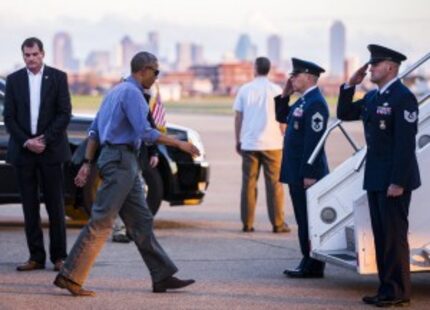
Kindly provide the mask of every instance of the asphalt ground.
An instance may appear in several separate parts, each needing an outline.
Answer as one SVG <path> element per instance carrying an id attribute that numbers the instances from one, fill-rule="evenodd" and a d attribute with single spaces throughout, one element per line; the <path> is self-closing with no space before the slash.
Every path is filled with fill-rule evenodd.
<path id="1" fill-rule="evenodd" d="M 331 265 L 327 265 L 325 279 L 288 279 L 282 273 L 286 267 L 295 267 L 300 258 L 296 227 L 290 202 L 286 194 L 286 220 L 293 230 L 290 234 L 272 234 L 265 205 L 264 184 L 259 182 L 259 194 L 254 233 L 242 233 L 239 210 L 239 200 L 241 173 L 241 158 L 234 152 L 233 116 L 184 115 L 169 115 L 169 121 L 196 129 L 201 134 L 211 167 L 211 181 L 204 202 L 199 206 L 173 207 L 163 204 L 155 220 L 156 236 L 179 268 L 178 277 L 197 279 L 195 284 L 183 290 L 162 294 L 152 294 L 149 273 L 134 245 L 107 242 L 96 263 L 85 286 L 96 291 L 98 296 L 91 298 L 72 297 L 66 292 L 51 285 L 56 273 L 52 271 L 52 264 L 48 261 L 46 270 L 21 273 L 15 271 L 16 264 L 27 260 L 28 254 L 22 226 L 6 226 L 6 221 L 22 222 L 22 212 L 19 205 L 0 206 L 0 247 L 0 309 L 255 309 L 367 309 L 371 307 L 361 303 L 361 296 L 375 293 L 378 282 L 376 276 L 361 276 L 354 272 Z M 412 309 L 430 309 L 430 274 L 412 274 L 413 290 Z M 328 140 L 326 149 L 332 169 L 353 151 L 337 129 Z M 353 123 L 346 126 L 359 145 L 363 144 L 361 124 Z M 79 232 L 79 228 L 68 228 L 68 247 L 72 246 Z M 46 212 L 41 216 L 46 222 Z M 48 235 L 45 228 L 46 245 Z"/>

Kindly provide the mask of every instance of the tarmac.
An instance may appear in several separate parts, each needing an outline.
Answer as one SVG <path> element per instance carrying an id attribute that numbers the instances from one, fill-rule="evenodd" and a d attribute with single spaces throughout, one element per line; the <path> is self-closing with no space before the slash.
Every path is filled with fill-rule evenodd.
<path id="1" fill-rule="evenodd" d="M 259 183 L 259 193 L 254 234 L 241 232 L 239 201 L 241 177 L 241 159 L 234 151 L 234 121 L 232 116 L 215 116 L 180 114 L 168 116 L 168 121 L 195 129 L 200 133 L 207 152 L 207 158 L 211 166 L 210 184 L 204 201 L 200 206 L 171 207 L 164 203 L 156 217 L 155 232 L 160 242 L 179 268 L 178 276 L 182 278 L 194 278 L 197 282 L 186 289 L 160 294 L 152 293 L 149 273 L 134 244 L 120 244 L 107 241 L 91 272 L 85 287 L 96 291 L 98 296 L 90 298 L 73 297 L 52 285 L 55 275 L 52 264 L 48 262 L 45 270 L 22 273 L 15 270 L 16 264 L 27 260 L 28 254 L 22 223 L 22 212 L 19 205 L 0 205 L 0 309 L 273 309 L 367 309 L 371 307 L 361 303 L 361 296 L 375 293 L 378 283 L 376 275 L 366 276 L 328 264 L 324 279 L 289 279 L 282 274 L 286 267 L 296 267 L 300 258 L 296 227 L 286 187 L 286 221 L 294 230 L 287 234 L 274 234 L 267 215 L 263 179 Z M 413 290 L 412 309 L 430 309 L 430 274 L 412 274 Z M 331 169 L 354 152 L 339 131 L 334 131 L 326 145 Z M 359 145 L 363 145 L 362 128 L 359 122 L 345 125 Z M 68 227 L 68 248 L 72 246 L 79 233 L 80 228 Z M 45 244 L 48 244 L 48 233 L 45 228 Z M 46 212 L 42 213 L 42 220 L 46 222 Z M 11 222 L 22 225 L 6 225 Z"/>

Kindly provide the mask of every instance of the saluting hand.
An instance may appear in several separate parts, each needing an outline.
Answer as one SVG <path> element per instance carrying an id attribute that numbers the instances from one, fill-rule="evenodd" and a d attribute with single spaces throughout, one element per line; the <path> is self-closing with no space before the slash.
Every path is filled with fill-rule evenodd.
<path id="1" fill-rule="evenodd" d="M 192 144 L 192 143 L 181 141 L 179 141 L 179 143 L 178 148 L 187 153 L 193 156 L 194 157 L 196 157 L 200 155 L 200 152 L 197 147 Z"/>
<path id="2" fill-rule="evenodd" d="M 367 62 L 366 64 L 359 68 L 350 78 L 348 82 L 349 85 L 352 86 L 360 84 L 363 80 L 366 75 L 366 72 L 369 65 Z"/>
<path id="3" fill-rule="evenodd" d="M 292 95 L 294 91 L 293 88 L 291 78 L 289 78 L 286 83 L 283 89 L 282 96 L 283 97 L 287 97 Z"/>
<path id="4" fill-rule="evenodd" d="M 88 163 L 84 163 L 81 167 L 77 175 L 74 180 L 76 186 L 78 187 L 82 187 L 86 184 L 88 177 L 89 176 L 91 167 L 90 166 Z"/>

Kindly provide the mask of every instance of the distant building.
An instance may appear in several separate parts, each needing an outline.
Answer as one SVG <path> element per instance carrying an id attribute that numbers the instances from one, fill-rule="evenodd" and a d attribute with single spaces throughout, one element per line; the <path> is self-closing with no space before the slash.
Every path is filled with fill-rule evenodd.
<path id="1" fill-rule="evenodd" d="M 175 66 L 177 71 L 184 71 L 188 69 L 188 68 L 192 66 L 192 46 L 190 43 L 180 42 L 176 44 L 176 59 Z"/>
<path id="2" fill-rule="evenodd" d="M 201 79 L 205 79 L 209 80 L 212 84 L 213 85 L 213 89 L 218 89 L 218 82 L 219 84 L 218 77 L 218 66 L 216 65 L 195 65 L 190 68 L 190 70 L 196 78 Z"/>
<path id="3" fill-rule="evenodd" d="M 71 37 L 68 33 L 64 32 L 60 32 L 55 34 L 53 41 L 53 62 L 54 66 L 62 70 L 72 72 L 76 72 L 79 68 L 79 64 L 78 60 L 73 57 L 73 50 Z"/>
<path id="4" fill-rule="evenodd" d="M 237 62 L 235 63 L 221 63 L 218 67 L 218 83 L 216 91 L 220 94 L 231 95 L 235 94 L 238 88 L 243 85 L 243 84 L 252 80 L 254 76 L 254 66 L 252 62 Z"/>
<path id="5" fill-rule="evenodd" d="M 345 49 L 346 43 L 345 32 L 345 28 L 344 24 L 340 21 L 335 21 L 330 28 L 330 75 L 336 77 L 343 77 L 344 73 Z"/>
<path id="6" fill-rule="evenodd" d="M 108 51 L 92 51 L 88 56 L 85 62 L 85 66 L 92 71 L 99 74 L 104 74 L 110 71 L 111 66 L 110 63 L 110 55 Z"/>
<path id="7" fill-rule="evenodd" d="M 256 57 L 257 53 L 257 46 L 252 43 L 250 38 L 248 34 L 241 34 L 238 40 L 235 50 L 235 55 L 238 60 L 245 61 L 254 61 Z"/>
<path id="8" fill-rule="evenodd" d="M 275 34 L 270 36 L 269 35 L 267 42 L 267 54 L 273 66 L 280 66 L 282 62 L 282 41 L 280 36 Z"/>
<path id="9" fill-rule="evenodd" d="M 147 44 L 148 48 L 147 50 L 152 53 L 158 57 L 160 56 L 159 53 L 159 36 L 158 32 L 153 31 L 148 33 L 148 40 Z"/>
<path id="10" fill-rule="evenodd" d="M 130 62 L 132 58 L 139 50 L 139 46 L 128 36 L 124 36 L 121 40 L 120 42 L 120 46 L 118 50 L 119 54 L 120 66 L 122 73 L 125 74 L 130 73 Z"/>
<path id="11" fill-rule="evenodd" d="M 204 57 L 204 53 L 203 47 L 202 45 L 192 44 L 191 47 L 191 51 L 192 65 L 203 65 L 205 62 Z"/>
<path id="12" fill-rule="evenodd" d="M 360 66 L 359 59 L 357 56 L 350 56 L 345 59 L 344 68 L 344 72 L 343 79 L 345 80 L 349 79 L 356 70 L 358 70 L 359 66 Z"/>

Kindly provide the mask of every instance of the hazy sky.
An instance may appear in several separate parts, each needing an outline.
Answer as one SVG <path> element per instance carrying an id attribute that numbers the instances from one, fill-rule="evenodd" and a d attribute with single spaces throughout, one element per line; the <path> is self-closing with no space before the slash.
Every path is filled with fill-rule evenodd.
<path id="1" fill-rule="evenodd" d="M 266 52 L 266 37 L 272 33 L 278 33 L 283 39 L 283 53 L 285 57 L 294 56 L 313 60 L 323 65 L 328 65 L 329 27 L 334 20 L 340 20 L 346 25 L 347 47 L 347 55 L 356 55 L 363 59 L 367 58 L 366 45 L 370 43 L 380 43 L 402 51 L 413 60 L 430 51 L 430 19 L 427 15 L 430 11 L 430 0 L 303 0 L 299 1 L 277 0 L 244 0 L 240 1 L 224 0 L 102 0 L 0 0 L 0 37 L 1 43 L 0 72 L 9 71 L 17 64 L 21 64 L 20 45 L 27 36 L 37 36 L 44 41 L 47 53 L 46 62 L 50 63 L 52 59 L 51 47 L 54 33 L 67 30 L 72 36 L 74 50 L 77 57 L 84 60 L 90 50 L 113 50 L 115 46 L 124 35 L 128 34 L 136 41 L 146 41 L 147 31 L 155 30 L 159 32 L 161 44 L 161 54 L 174 60 L 174 44 L 179 41 L 192 41 L 205 46 L 204 55 L 210 61 L 218 61 L 225 52 L 234 50 L 236 42 L 240 33 L 249 33 L 253 42 L 259 46 L 258 53 L 263 56 Z"/>

